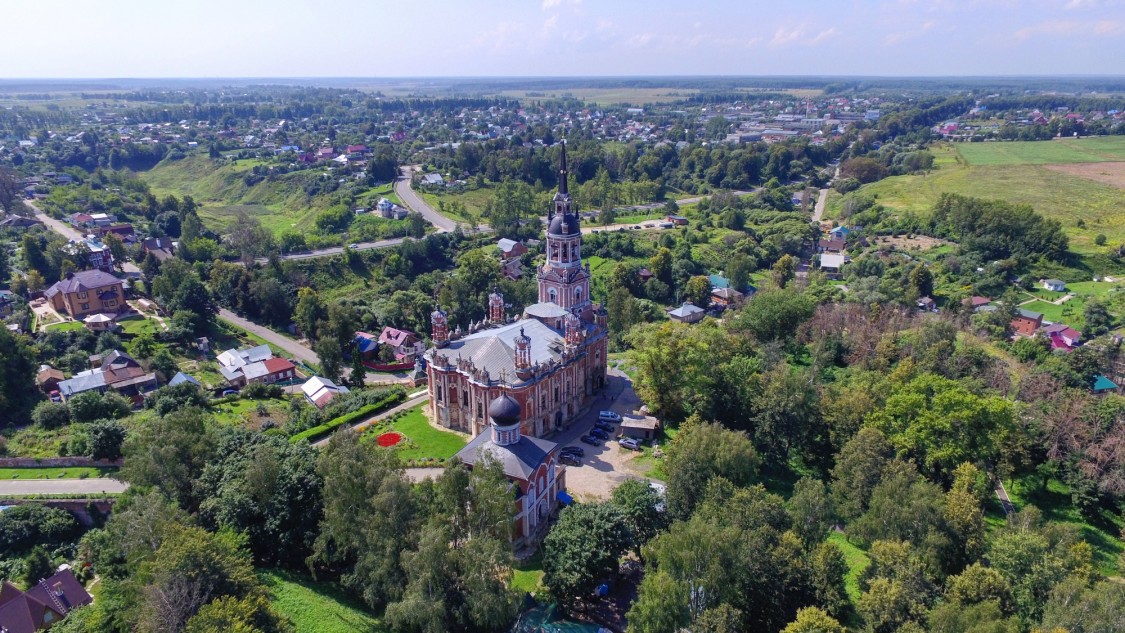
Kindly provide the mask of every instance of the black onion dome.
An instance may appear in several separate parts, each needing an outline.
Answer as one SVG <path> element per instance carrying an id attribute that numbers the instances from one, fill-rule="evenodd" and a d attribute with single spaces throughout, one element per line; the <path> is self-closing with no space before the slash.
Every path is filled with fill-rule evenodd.
<path id="1" fill-rule="evenodd" d="M 580 234 L 580 225 L 579 220 L 574 214 L 556 214 L 550 222 L 548 233 L 554 235 L 576 235 Z"/>
<path id="2" fill-rule="evenodd" d="M 521 408 L 518 402 L 507 394 L 503 394 L 492 401 L 489 406 L 488 413 L 491 419 L 499 426 L 509 426 L 518 424 L 521 416 Z"/>

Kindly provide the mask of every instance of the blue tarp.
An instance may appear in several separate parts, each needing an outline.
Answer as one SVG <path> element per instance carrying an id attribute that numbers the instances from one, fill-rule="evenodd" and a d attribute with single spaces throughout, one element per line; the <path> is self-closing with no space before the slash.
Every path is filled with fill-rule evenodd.
<path id="1" fill-rule="evenodd" d="M 574 499 L 564 490 L 560 490 L 556 495 L 556 499 L 565 505 L 570 505 L 574 503 Z"/>

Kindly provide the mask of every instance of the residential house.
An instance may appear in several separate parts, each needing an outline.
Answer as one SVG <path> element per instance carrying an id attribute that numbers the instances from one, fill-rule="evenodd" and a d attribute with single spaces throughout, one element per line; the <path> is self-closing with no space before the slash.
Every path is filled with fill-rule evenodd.
<path id="1" fill-rule="evenodd" d="M 19 230 L 23 230 L 41 224 L 37 219 L 14 215 L 8 215 L 2 220 L 0 220 L 0 228 L 6 228 Z"/>
<path id="2" fill-rule="evenodd" d="M 964 301 L 965 305 L 971 308 L 974 313 L 981 312 L 983 307 L 990 305 L 993 301 L 989 298 L 980 296 L 972 296 Z"/>
<path id="3" fill-rule="evenodd" d="M 640 441 L 652 441 L 655 437 L 660 425 L 659 420 L 655 417 L 644 415 L 627 414 L 622 416 L 620 427 L 621 436 L 634 438 Z"/>
<path id="4" fill-rule="evenodd" d="M 94 231 L 95 235 L 102 238 L 108 234 L 113 234 L 126 243 L 133 243 L 136 239 L 134 227 L 128 223 L 123 223 L 119 224 L 115 224 L 103 227 L 97 227 Z"/>
<path id="5" fill-rule="evenodd" d="M 66 379 L 63 372 L 48 365 L 41 365 L 36 376 L 36 385 L 44 393 L 50 393 L 58 390 L 59 383 Z"/>
<path id="6" fill-rule="evenodd" d="M 353 340 L 353 344 L 357 347 L 362 359 L 365 360 L 373 360 L 378 349 L 378 337 L 362 331 L 357 331 Z"/>
<path id="7" fill-rule="evenodd" d="M 168 386 L 175 386 L 186 383 L 194 384 L 194 385 L 202 387 L 201 383 L 193 377 L 182 372 L 178 372 L 168 383 Z"/>
<path id="8" fill-rule="evenodd" d="M 175 244 L 171 238 L 166 237 L 146 238 L 142 243 L 142 250 L 147 254 L 151 252 L 158 261 L 163 261 L 174 256 L 175 252 Z"/>
<path id="9" fill-rule="evenodd" d="M 87 270 L 75 273 L 68 273 L 65 279 L 55 283 L 45 292 L 45 296 L 55 310 L 69 314 L 72 318 L 79 319 L 91 314 L 104 313 L 117 313 L 126 307 L 123 281 L 102 270 Z"/>
<path id="10" fill-rule="evenodd" d="M 713 288 L 711 295 L 712 304 L 724 307 L 736 307 L 742 305 L 746 299 L 744 294 L 732 288 L 726 287 L 721 288 Z"/>
<path id="11" fill-rule="evenodd" d="M 1102 395 L 1115 392 L 1118 388 L 1118 385 L 1106 376 L 1099 374 L 1093 378 L 1092 392 L 1097 395 Z"/>
<path id="12" fill-rule="evenodd" d="M 89 267 L 101 270 L 108 273 L 112 270 L 114 260 L 111 252 L 108 246 L 98 238 L 90 236 L 80 242 L 86 246 L 86 260 Z M 72 254 L 78 254 L 81 250 L 77 247 L 78 242 L 71 241 L 67 246 L 67 250 Z"/>
<path id="13" fill-rule="evenodd" d="M 851 234 L 851 230 L 844 226 L 837 226 L 828 231 L 831 240 L 845 240 Z"/>
<path id="14" fill-rule="evenodd" d="M 250 383 L 272 384 L 297 378 L 296 366 L 287 359 L 275 358 L 268 345 L 263 344 L 255 347 L 242 350 L 229 349 L 219 354 L 216 359 L 219 364 L 219 370 L 228 383 L 235 387 L 243 387 Z"/>
<path id="15" fill-rule="evenodd" d="M 70 379 L 61 381 L 58 386 L 62 399 L 66 401 L 78 394 L 90 391 L 104 392 L 108 389 L 112 389 L 124 396 L 131 398 L 136 405 L 143 399 L 144 395 L 156 389 L 158 385 L 155 373 L 146 373 L 137 361 L 123 352 L 115 350 L 104 354 L 91 356 L 90 361 L 93 368 L 76 374 Z"/>
<path id="16" fill-rule="evenodd" d="M 17 300 L 16 296 L 9 290 L 0 290 L 0 317 L 5 317 L 11 315 Z M 4 256 L 1 252 L 0 256 Z"/>
<path id="17" fill-rule="evenodd" d="M 1066 289 L 1066 285 L 1064 281 L 1056 279 L 1047 279 L 1043 281 L 1043 287 L 1049 291 L 1058 292 L 1064 292 Z"/>
<path id="18" fill-rule="evenodd" d="M 846 246 L 844 239 L 822 239 L 817 242 L 817 253 L 842 253 Z"/>
<path id="19" fill-rule="evenodd" d="M 643 284 L 653 277 L 653 273 L 649 269 L 645 268 L 641 268 L 637 273 L 638 276 Z"/>
<path id="20" fill-rule="evenodd" d="M 421 181 L 422 185 L 440 186 L 444 185 L 444 180 L 441 174 L 435 173 L 427 174 L 422 176 Z"/>
<path id="21" fill-rule="evenodd" d="M 1030 337 L 1035 336 L 1037 332 L 1042 325 L 1043 319 L 1043 314 L 1019 308 L 1016 315 L 1010 325 L 1016 336 L 1023 336 Z"/>
<path id="22" fill-rule="evenodd" d="M 7 581 L 0 583 L 0 631 L 7 633 L 30 633 L 46 630 L 66 618 L 70 612 L 93 601 L 90 595 L 76 578 L 68 566 L 65 567 L 50 577 L 41 580 L 26 591 L 22 591 Z"/>
<path id="23" fill-rule="evenodd" d="M 919 310 L 937 312 L 937 307 L 935 301 L 931 297 L 926 296 L 919 298 L 916 302 L 916 306 Z"/>
<path id="24" fill-rule="evenodd" d="M 712 274 L 708 276 L 712 289 L 723 289 L 730 288 L 730 281 L 721 275 L 717 274 Z"/>
<path id="25" fill-rule="evenodd" d="M 688 219 L 685 217 L 677 215 L 667 215 L 664 221 L 672 224 L 676 226 L 683 226 L 688 224 Z"/>
<path id="26" fill-rule="evenodd" d="M 501 273 L 506 279 L 517 280 L 521 278 L 523 273 L 523 266 L 521 258 L 512 258 L 501 261 Z"/>
<path id="27" fill-rule="evenodd" d="M 1052 350 L 1069 351 L 1081 344 L 1082 333 L 1064 324 L 1059 323 L 1055 323 L 1043 327 L 1040 331 L 1047 338 L 1051 344 Z"/>
<path id="28" fill-rule="evenodd" d="M 528 248 L 521 242 L 514 240 L 504 238 L 497 241 L 497 245 L 500 250 L 502 259 L 507 259 L 515 257 L 519 257 L 528 252 Z"/>
<path id="29" fill-rule="evenodd" d="M 676 321 L 690 324 L 699 322 L 704 318 L 706 313 L 704 309 L 697 306 L 690 302 L 685 302 L 679 307 L 668 311 L 669 317 Z"/>
<path id="30" fill-rule="evenodd" d="M 342 393 L 348 393 L 349 389 L 344 386 L 339 386 L 330 380 L 319 376 L 315 376 L 306 381 L 302 386 L 302 392 L 308 401 L 319 409 L 323 409 L 333 398 Z"/>
<path id="31" fill-rule="evenodd" d="M 414 358 L 425 351 L 424 343 L 418 335 L 412 332 L 398 329 L 387 326 L 383 328 L 378 339 L 379 345 L 389 345 L 393 350 L 396 361 L 403 362 L 413 362 Z"/>
<path id="32" fill-rule="evenodd" d="M 315 160 L 330 160 L 334 159 L 336 155 L 334 148 L 330 147 L 322 147 L 317 150 L 315 154 Z"/>
<path id="33" fill-rule="evenodd" d="M 821 270 L 831 275 L 839 274 L 843 266 L 846 262 L 846 257 L 841 254 L 826 254 L 821 254 L 819 264 Z"/>

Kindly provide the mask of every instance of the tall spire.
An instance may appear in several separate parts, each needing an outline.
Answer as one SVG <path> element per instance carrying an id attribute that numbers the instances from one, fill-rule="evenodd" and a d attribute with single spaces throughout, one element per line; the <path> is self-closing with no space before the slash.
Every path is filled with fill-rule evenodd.
<path id="1" fill-rule="evenodd" d="M 568 175 L 566 153 L 566 142 L 564 138 L 562 142 L 559 178 L 558 192 L 561 194 L 568 195 Z"/>

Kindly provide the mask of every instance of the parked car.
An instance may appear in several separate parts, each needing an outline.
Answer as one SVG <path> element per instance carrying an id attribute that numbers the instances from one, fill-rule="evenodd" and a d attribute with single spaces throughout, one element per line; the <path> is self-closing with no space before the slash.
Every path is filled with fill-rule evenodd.
<path id="1" fill-rule="evenodd" d="M 589 435 L 590 435 L 604 441 L 609 439 L 609 434 L 604 431 L 596 428 L 589 431 Z"/>
<path id="2" fill-rule="evenodd" d="M 615 430 L 613 426 L 603 421 L 599 421 L 594 424 L 595 428 L 599 429 L 608 433 L 612 433 Z"/>
<path id="3" fill-rule="evenodd" d="M 599 412 L 599 421 L 614 423 L 618 423 L 622 420 L 621 415 L 612 411 L 604 410 Z"/>
<path id="4" fill-rule="evenodd" d="M 238 395 L 239 391 L 235 389 L 226 389 L 222 391 L 222 396 Z"/>
<path id="5" fill-rule="evenodd" d="M 594 446 L 600 446 L 601 442 L 596 438 L 590 435 L 585 435 L 580 438 L 580 441 L 586 444 Z"/>
<path id="6" fill-rule="evenodd" d="M 578 457 L 571 453 L 567 453 L 560 456 L 559 460 L 562 464 L 576 466 L 580 466 L 581 462 Z"/>
<path id="7" fill-rule="evenodd" d="M 357 243 L 353 243 L 349 245 L 348 248 L 352 250 L 356 250 L 360 247 L 359 246 Z"/>
<path id="8" fill-rule="evenodd" d="M 61 395 L 58 390 L 52 390 L 49 395 L 51 402 L 62 402 Z"/>
<path id="9" fill-rule="evenodd" d="M 632 438 L 621 438 L 617 441 L 621 447 L 626 448 L 633 450 L 640 450 L 640 444 L 636 439 Z"/>
<path id="10" fill-rule="evenodd" d="M 585 455 L 585 451 L 582 447 L 574 446 L 568 446 L 563 448 L 559 453 L 563 455 L 568 454 L 573 454 L 579 457 L 583 457 Z"/>

